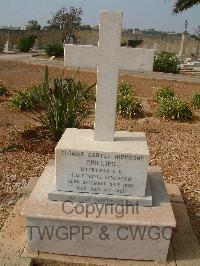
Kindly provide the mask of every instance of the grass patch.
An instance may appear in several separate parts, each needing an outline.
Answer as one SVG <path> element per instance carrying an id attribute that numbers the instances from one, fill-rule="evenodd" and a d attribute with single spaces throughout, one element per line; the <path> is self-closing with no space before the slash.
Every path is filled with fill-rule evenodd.
<path id="1" fill-rule="evenodd" d="M 168 52 L 164 51 L 165 52 L 162 52 L 158 55 L 155 56 L 154 61 L 154 65 L 153 67 L 154 71 L 158 72 L 171 73 L 176 74 L 180 73 L 180 59 L 173 53 Z"/>
<path id="2" fill-rule="evenodd" d="M 197 108 L 200 108 L 200 91 L 192 95 L 192 105 Z"/>
<path id="3" fill-rule="evenodd" d="M 62 43 L 49 43 L 45 45 L 44 48 L 46 55 L 50 56 L 54 56 L 59 57 L 64 56 L 64 48 Z"/>
<path id="4" fill-rule="evenodd" d="M 7 84 L 3 81 L 0 81 L 0 97 L 4 97 L 8 95 L 9 93 L 8 92 L 8 88 Z"/>
<path id="5" fill-rule="evenodd" d="M 153 97 L 156 102 L 158 103 L 164 99 L 171 99 L 175 97 L 175 92 L 171 87 L 167 86 L 163 86 L 161 87 L 156 89 L 155 94 L 154 92 L 154 97 Z"/>
<path id="6" fill-rule="evenodd" d="M 34 85 L 32 86 L 28 86 L 24 88 L 24 89 L 13 94 L 13 95 L 10 101 L 10 105 L 14 108 L 18 109 L 22 111 L 31 111 L 29 110 L 35 109 L 39 102 L 38 95 L 39 86 Z"/>
<path id="7" fill-rule="evenodd" d="M 191 108 L 188 104 L 188 103 L 179 99 L 175 97 L 173 98 L 166 98 L 162 99 L 159 103 L 159 105 L 156 111 L 156 115 L 159 117 L 161 117 L 173 120 L 182 121 L 189 121 L 193 119 L 193 113 Z"/>
<path id="8" fill-rule="evenodd" d="M 133 118 L 142 117 L 144 116 L 143 107 L 140 100 L 139 99 L 136 95 L 134 91 L 134 87 L 130 84 L 128 84 L 122 81 L 119 86 L 118 90 L 117 101 L 117 113 L 123 117 L 129 117 Z"/>

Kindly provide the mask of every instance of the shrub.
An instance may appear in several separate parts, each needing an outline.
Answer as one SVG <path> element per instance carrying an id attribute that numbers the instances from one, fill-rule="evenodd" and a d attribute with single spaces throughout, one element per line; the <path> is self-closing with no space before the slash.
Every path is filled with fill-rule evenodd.
<path id="1" fill-rule="evenodd" d="M 194 107 L 200 108 L 200 91 L 192 95 L 192 103 Z"/>
<path id="2" fill-rule="evenodd" d="M 33 112 L 35 118 L 45 126 L 51 133 L 56 140 L 60 139 L 66 128 L 77 127 L 79 126 L 81 122 L 90 111 L 90 106 L 89 101 L 93 98 L 92 89 L 95 85 L 88 86 L 85 82 L 81 81 L 77 81 L 73 78 L 64 78 L 58 77 L 54 79 L 49 79 L 48 73 L 48 69 L 46 66 L 45 74 L 45 78 L 43 84 L 39 86 L 31 86 L 27 87 L 21 91 L 15 93 L 10 101 L 11 106 L 19 109 Z M 33 111 L 37 109 L 38 112 Z"/>
<path id="3" fill-rule="evenodd" d="M 45 53 L 49 56 L 55 56 L 57 57 L 62 56 L 64 55 L 64 51 L 63 44 L 59 43 L 48 43 L 48 44 L 44 46 Z"/>
<path id="4" fill-rule="evenodd" d="M 124 82 L 121 82 L 118 89 L 117 102 L 117 111 L 121 116 L 126 117 L 126 116 L 131 117 L 141 117 L 144 115 L 143 112 L 142 104 L 141 103 L 137 96 L 135 94 L 132 86 L 131 85 Z"/>
<path id="5" fill-rule="evenodd" d="M 41 106 L 42 111 L 40 120 L 45 127 L 50 130 L 51 133 L 55 139 L 59 140 L 66 128 L 77 127 L 79 126 L 81 122 L 90 111 L 89 104 L 88 102 L 92 99 L 93 95 L 91 90 L 95 84 L 88 86 L 85 82 L 81 81 L 77 81 L 73 78 L 67 78 L 65 79 L 58 77 L 52 80 L 49 79 L 48 74 L 48 68 L 46 68 L 45 73 L 45 79 L 43 83 L 38 91 L 38 96 L 39 102 Z"/>
<path id="6" fill-rule="evenodd" d="M 31 35 L 29 36 L 24 36 L 19 39 L 18 43 L 18 47 L 21 52 L 29 52 L 34 43 L 35 37 L 36 36 Z"/>
<path id="7" fill-rule="evenodd" d="M 0 97 L 5 96 L 8 94 L 8 90 L 7 85 L 5 82 L 1 81 L 0 82 Z"/>
<path id="8" fill-rule="evenodd" d="M 183 121 L 191 120 L 193 117 L 193 113 L 189 105 L 185 102 L 175 97 L 173 98 L 164 98 L 159 102 L 159 106 L 156 112 L 157 116 L 174 120 Z"/>
<path id="9" fill-rule="evenodd" d="M 161 87 L 156 89 L 154 96 L 154 100 L 157 102 L 161 102 L 160 101 L 167 98 L 170 99 L 175 97 L 175 93 L 173 89 L 167 86 L 163 86 Z"/>
<path id="10" fill-rule="evenodd" d="M 180 61 L 178 57 L 173 53 L 167 52 L 162 52 L 162 53 L 156 56 L 155 55 L 154 64 L 154 71 L 158 72 L 171 73 L 176 74 L 180 73 Z"/>
<path id="11" fill-rule="evenodd" d="M 38 94 L 37 89 L 38 91 L 39 87 L 34 85 L 35 86 L 28 86 L 24 88 L 24 89 L 13 94 L 13 95 L 10 101 L 10 105 L 13 107 L 23 111 L 29 111 L 35 108 L 36 104 L 37 106 L 39 102 L 38 98 Z"/>
<path id="12" fill-rule="evenodd" d="M 133 48 L 137 47 L 139 45 L 144 41 L 142 40 L 133 40 L 129 39 L 128 42 L 128 46 L 132 47 Z"/>

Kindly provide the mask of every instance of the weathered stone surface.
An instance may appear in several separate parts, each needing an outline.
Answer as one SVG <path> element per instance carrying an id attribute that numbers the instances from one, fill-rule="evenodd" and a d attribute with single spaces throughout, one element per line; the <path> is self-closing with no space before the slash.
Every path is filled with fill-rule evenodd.
<path id="1" fill-rule="evenodd" d="M 13 49 L 12 44 L 11 46 L 9 39 L 5 44 L 5 46 L 3 51 L 4 53 L 8 53 L 12 51 L 13 51 Z"/>
<path id="2" fill-rule="evenodd" d="M 81 45 L 77 46 L 73 45 L 65 45 L 65 66 L 88 68 L 97 68 L 97 88 L 96 107 L 95 130 L 95 134 L 94 136 L 95 140 L 104 140 L 109 141 L 114 140 L 115 122 L 117 91 L 119 70 L 129 70 L 142 72 L 143 71 L 153 71 L 153 66 L 154 50 L 137 48 L 136 49 L 132 49 L 121 47 L 122 12 L 113 12 L 101 11 L 100 22 L 99 42 L 99 46 L 93 46 L 89 45 L 85 46 Z"/>
<path id="3" fill-rule="evenodd" d="M 167 183 L 166 186 L 167 190 L 169 194 L 168 194 L 170 198 L 170 201 L 173 203 L 183 203 L 184 205 L 184 201 L 178 186 L 176 185 Z"/>
<path id="4" fill-rule="evenodd" d="M 199 266 L 200 264 L 200 246 L 191 226 L 185 205 L 182 203 L 173 203 L 172 201 L 172 207 L 175 214 L 175 216 L 177 223 L 177 228 L 172 237 L 172 243 L 176 261 L 176 265 L 179 266 Z"/>
<path id="5" fill-rule="evenodd" d="M 176 224 L 172 210 L 160 172 L 157 168 L 152 168 L 152 174 L 151 183 L 154 203 L 153 208 L 145 207 L 140 207 L 138 213 L 133 213 L 133 208 L 130 206 L 126 206 L 126 213 L 121 217 L 117 217 L 111 206 L 103 206 L 101 215 L 95 210 L 86 218 L 86 212 L 78 213 L 72 210 L 72 203 L 65 203 L 63 208 L 63 203 L 50 201 L 48 199 L 48 192 L 52 184 L 54 177 L 53 171 L 54 163 L 46 168 L 27 203 L 23 211 L 23 216 L 27 218 L 28 232 L 28 244 L 31 249 L 43 252 L 72 255 L 98 257 L 125 259 L 148 260 L 156 260 L 165 261 L 167 256 L 172 229 Z M 103 234 L 104 228 L 107 228 L 109 235 L 109 239 L 103 239 Z M 47 234 L 44 234 L 42 238 L 40 233 L 45 232 L 42 230 L 50 230 L 50 241 Z M 81 203 L 82 207 L 86 210 L 88 204 Z M 144 236 L 140 236 L 139 231 L 144 233 Z"/>
<path id="6" fill-rule="evenodd" d="M 139 98 L 141 99 L 142 104 L 145 116 L 146 117 L 151 117 L 153 116 L 153 112 L 154 112 L 152 108 L 151 107 L 150 102 L 149 104 L 149 99 L 144 97 Z"/>
<path id="7" fill-rule="evenodd" d="M 180 50 L 179 55 L 181 57 L 185 57 L 187 53 L 186 49 L 187 50 L 188 33 L 189 32 L 185 31 L 182 33 L 182 38 Z"/>
<path id="8" fill-rule="evenodd" d="M 158 118 L 152 117 L 147 117 L 139 119 L 138 119 L 137 123 L 141 126 L 145 126 L 143 127 L 147 126 L 158 127 L 160 124 L 160 120 Z"/>
<path id="9" fill-rule="evenodd" d="M 84 193 L 95 193 L 109 195 L 138 196 L 145 196 L 146 188 L 149 159 L 149 153 L 146 139 L 144 133 L 116 132 L 115 137 L 115 142 L 111 141 L 103 142 L 94 140 L 94 130 L 78 129 L 67 129 L 56 147 L 56 188 L 60 191 Z"/>
<path id="10" fill-rule="evenodd" d="M 88 257 L 70 256 L 54 254 L 42 253 L 38 253 L 38 257 L 34 260 L 36 261 L 38 266 L 40 265 L 43 266 L 67 266 L 65 265 L 74 266 L 156 266 L 161 266 L 165 265 L 172 266 L 176 266 L 176 264 L 174 260 L 173 251 L 170 244 L 170 247 L 167 262 L 166 264 L 150 261 L 144 261 L 122 260 L 110 259 L 96 258 Z M 23 255 L 26 257 L 31 257 L 32 259 L 32 253 L 29 248 L 27 251 L 27 245 L 25 249 Z"/>
<path id="11" fill-rule="evenodd" d="M 52 187 L 48 194 L 48 199 L 54 201 L 73 201 L 71 202 L 85 203 L 104 204 L 111 205 L 115 204 L 117 205 L 132 206 L 136 205 L 141 206 L 152 206 L 152 196 L 150 184 L 150 175 L 147 181 L 146 192 L 144 197 L 134 196 L 109 195 L 101 194 L 82 193 L 66 192 L 58 191 L 56 188 L 56 178 L 54 178 L 53 186 Z"/>
<path id="12" fill-rule="evenodd" d="M 33 177 L 31 178 L 30 179 L 30 180 L 28 184 L 24 190 L 23 193 L 23 197 L 29 197 L 33 190 L 35 186 L 36 185 L 39 178 L 37 177 Z"/>
<path id="13" fill-rule="evenodd" d="M 0 233 L 0 238 L 3 242 L 0 243 L 0 265 L 10 266 L 11 265 L 31 265 L 32 259 L 38 265 L 58 266 L 62 265 L 99 266 L 152 266 L 156 265 L 159 266 L 164 265 L 162 264 L 148 261 L 144 262 L 145 261 L 122 260 L 108 259 L 85 257 L 70 256 L 35 252 L 26 246 L 26 241 L 25 237 L 21 237 L 23 254 L 16 252 L 19 248 L 19 242 L 13 240 L 11 231 L 15 228 L 15 233 L 26 236 L 23 227 L 25 227 L 25 220 L 20 215 L 23 202 L 27 199 L 25 198 L 17 203 L 5 224 L 2 231 Z M 188 266 L 200 265 L 199 250 L 199 245 L 197 240 L 191 227 L 187 212 L 184 204 L 180 203 L 172 204 L 179 228 L 174 232 L 172 240 L 173 250 L 170 244 L 170 247 L 167 262 L 168 266 Z M 172 184 L 166 184 L 167 191 L 169 195 L 174 195 L 173 198 L 179 198 L 180 192 L 177 186 Z M 26 190 L 25 196 L 27 198 L 28 192 L 35 182 L 35 178 L 30 180 L 29 190 Z"/>

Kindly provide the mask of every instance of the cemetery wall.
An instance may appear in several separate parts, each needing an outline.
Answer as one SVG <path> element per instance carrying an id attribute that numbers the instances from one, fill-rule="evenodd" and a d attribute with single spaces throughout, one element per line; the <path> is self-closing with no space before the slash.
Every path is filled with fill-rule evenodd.
<path id="1" fill-rule="evenodd" d="M 180 49 L 181 45 L 181 37 L 170 36 L 162 37 L 164 36 L 159 36 L 143 35 L 143 42 L 137 47 L 146 48 L 157 48 L 156 50 L 159 52 L 164 51 L 175 52 L 173 53 L 179 54 Z M 77 31 L 75 35 L 78 40 L 80 40 L 81 45 L 82 44 L 86 44 L 97 45 L 98 41 L 98 32 L 96 31 Z M 189 57 L 196 54 L 198 44 L 197 41 L 196 42 L 194 38 L 188 38 L 188 39 L 186 51 L 186 55 Z M 122 43 L 126 43 L 128 39 L 132 39 L 133 35 L 129 33 L 124 32 L 122 35 Z"/>
<path id="2" fill-rule="evenodd" d="M 150 36 L 144 35 L 143 38 L 144 40 L 140 47 L 147 48 L 157 48 L 157 51 L 166 51 L 173 52 L 177 54 L 179 54 L 181 45 L 181 37 L 169 36 Z M 196 42 L 194 38 L 191 38 L 189 37 L 187 42 L 186 55 L 191 58 L 192 54 L 196 55 L 198 43 Z"/>
<path id="3" fill-rule="evenodd" d="M 39 41 L 39 43 L 40 47 L 41 47 L 47 43 L 50 42 L 62 41 L 62 33 L 59 31 L 39 31 L 35 32 L 31 31 L 25 31 L 15 30 L 11 31 L 5 30 L 0 30 L 0 49 L 1 51 L 4 47 L 4 45 L 8 38 L 8 34 L 10 33 L 10 41 L 11 45 L 17 44 L 18 41 L 21 36 L 32 35 L 36 35 Z"/>
<path id="4" fill-rule="evenodd" d="M 34 32 L 20 31 L 16 31 L 0 30 L 0 50 L 3 50 L 5 42 L 7 41 L 8 36 L 8 32 L 10 32 L 10 41 L 12 45 L 16 44 L 20 36 L 34 34 L 38 37 L 40 48 L 44 45 L 49 42 L 54 42 L 62 40 L 62 32 L 58 31 L 43 31 L 45 30 Z M 146 48 L 156 48 L 157 51 L 167 51 L 174 52 L 177 54 L 179 53 L 181 44 L 181 37 L 169 36 L 157 36 L 143 35 L 143 43 L 139 47 Z M 97 45 L 98 41 L 98 31 L 89 31 L 85 30 L 83 31 L 75 31 L 75 35 L 80 44 L 86 44 Z M 193 38 L 189 38 L 187 45 L 187 56 L 189 57 L 196 52 L 197 48 L 197 42 Z M 133 38 L 133 34 L 124 32 L 122 36 L 122 43 L 127 42 L 127 40 Z"/>

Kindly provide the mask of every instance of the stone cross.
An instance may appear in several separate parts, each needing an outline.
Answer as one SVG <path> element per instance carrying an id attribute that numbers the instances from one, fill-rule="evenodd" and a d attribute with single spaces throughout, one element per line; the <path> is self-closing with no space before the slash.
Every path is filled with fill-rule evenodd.
<path id="1" fill-rule="evenodd" d="M 152 71 L 153 65 L 154 51 L 152 50 L 140 48 L 136 49 L 121 47 L 122 16 L 123 17 L 122 12 L 113 12 L 101 11 L 100 19 L 99 46 L 85 45 L 65 45 L 65 66 L 87 68 L 97 68 L 97 84 L 96 107 L 95 128 L 94 139 L 98 141 L 114 141 L 116 106 L 119 70 L 144 71 Z"/>
<path id="2" fill-rule="evenodd" d="M 189 24 L 186 18 L 184 25 L 185 26 L 185 30 L 186 32 Z"/>

